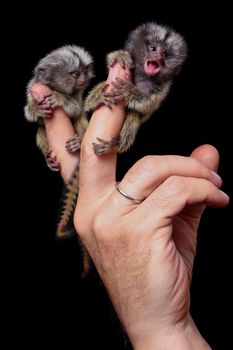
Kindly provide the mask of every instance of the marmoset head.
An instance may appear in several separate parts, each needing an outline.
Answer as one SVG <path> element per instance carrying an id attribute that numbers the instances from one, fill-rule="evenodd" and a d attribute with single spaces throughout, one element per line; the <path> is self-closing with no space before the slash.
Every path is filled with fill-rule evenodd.
<path id="1" fill-rule="evenodd" d="M 182 36 L 169 27 L 160 25 L 154 22 L 140 25 L 134 30 L 130 34 L 125 46 L 125 49 L 130 52 L 134 61 L 135 67 L 140 73 L 145 74 L 150 77 L 158 78 L 159 80 L 166 81 L 172 79 L 174 75 L 178 73 L 187 56 L 187 45 Z"/>
<path id="2" fill-rule="evenodd" d="M 49 86 L 50 88 L 63 94 L 71 96 L 86 88 L 90 80 L 94 76 L 93 69 L 93 60 L 90 54 L 84 49 L 80 47 L 72 45 L 68 45 L 57 49 L 53 51 L 43 58 L 39 62 L 34 71 L 36 81 L 40 82 Z"/>

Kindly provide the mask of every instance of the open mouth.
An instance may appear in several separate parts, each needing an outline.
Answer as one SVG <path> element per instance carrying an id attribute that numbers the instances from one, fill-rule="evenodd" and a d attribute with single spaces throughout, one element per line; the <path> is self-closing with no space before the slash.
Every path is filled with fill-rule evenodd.
<path id="1" fill-rule="evenodd" d="M 154 76 L 158 74 L 161 69 L 161 65 L 156 61 L 150 60 L 146 60 L 145 64 L 144 65 L 144 69 L 146 73 L 150 76 Z"/>

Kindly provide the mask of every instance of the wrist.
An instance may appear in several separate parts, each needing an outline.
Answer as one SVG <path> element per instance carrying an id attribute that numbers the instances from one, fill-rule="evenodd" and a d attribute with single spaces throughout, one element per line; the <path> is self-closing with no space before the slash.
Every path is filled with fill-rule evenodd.
<path id="1" fill-rule="evenodd" d="M 201 335 L 193 321 L 190 315 L 189 315 L 186 321 L 181 324 L 159 330 L 153 332 L 145 333 L 133 340 L 132 342 L 134 350 L 197 350 L 211 350 L 211 347 L 209 346 Z"/>

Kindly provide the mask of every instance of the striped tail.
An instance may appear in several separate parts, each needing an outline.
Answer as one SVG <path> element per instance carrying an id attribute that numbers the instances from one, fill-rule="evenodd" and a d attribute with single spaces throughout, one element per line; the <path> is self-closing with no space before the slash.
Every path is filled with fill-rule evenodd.
<path id="1" fill-rule="evenodd" d="M 63 238 L 67 238 L 73 230 L 73 217 L 78 195 L 79 189 L 79 169 L 77 168 L 74 172 L 72 177 L 70 181 L 67 185 L 62 206 L 59 222 L 57 227 L 56 234 L 57 238 L 61 239 Z"/>
<path id="2" fill-rule="evenodd" d="M 56 234 L 57 238 L 62 239 L 67 238 L 76 232 L 73 225 L 73 219 L 75 207 L 76 206 L 79 189 L 79 169 L 77 168 L 73 174 L 71 179 L 66 188 L 62 207 L 59 222 L 57 226 Z M 90 270 L 92 260 L 85 246 L 79 238 L 78 240 L 81 247 L 83 267 L 82 276 L 84 278 L 86 277 Z"/>
<path id="3" fill-rule="evenodd" d="M 84 278 L 87 276 L 90 270 L 92 262 L 92 260 L 89 254 L 87 249 L 83 243 L 81 242 L 80 241 L 82 253 L 82 263 L 83 261 L 82 272 L 81 277 Z"/>

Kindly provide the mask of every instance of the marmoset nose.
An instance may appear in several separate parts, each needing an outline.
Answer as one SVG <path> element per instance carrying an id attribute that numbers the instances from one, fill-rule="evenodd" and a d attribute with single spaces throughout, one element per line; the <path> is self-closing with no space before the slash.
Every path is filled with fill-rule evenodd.
<path id="1" fill-rule="evenodd" d="M 164 64 L 164 57 L 163 55 L 164 49 L 160 46 L 157 47 L 156 55 L 157 61 L 158 59 L 159 64 L 163 66 Z"/>
<path id="2" fill-rule="evenodd" d="M 86 78 L 85 74 L 81 73 L 78 78 L 78 83 L 81 84 L 85 84 L 86 82 Z"/>

